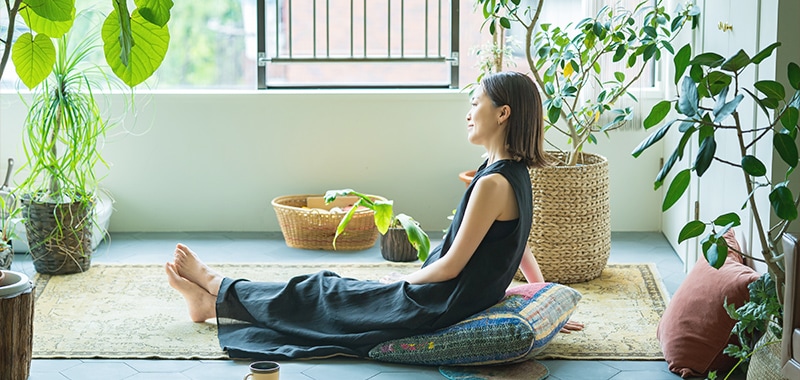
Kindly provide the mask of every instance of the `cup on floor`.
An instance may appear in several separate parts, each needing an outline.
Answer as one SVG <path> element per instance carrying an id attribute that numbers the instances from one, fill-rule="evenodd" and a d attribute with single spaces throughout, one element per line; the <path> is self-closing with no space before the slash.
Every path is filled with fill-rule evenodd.
<path id="1" fill-rule="evenodd" d="M 269 361 L 259 361 L 253 362 L 249 365 L 250 373 L 245 376 L 243 380 L 279 380 L 280 366 L 277 362 Z"/>

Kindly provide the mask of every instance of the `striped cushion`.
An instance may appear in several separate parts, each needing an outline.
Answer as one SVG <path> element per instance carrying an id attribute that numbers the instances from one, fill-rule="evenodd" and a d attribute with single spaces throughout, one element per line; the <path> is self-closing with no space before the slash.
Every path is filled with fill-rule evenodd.
<path id="1" fill-rule="evenodd" d="M 379 344 L 370 350 L 369 356 L 376 360 L 399 363 L 433 365 L 480 365 L 512 362 L 530 359 L 541 352 L 567 322 L 581 297 L 580 293 L 569 287 L 553 283 L 538 283 L 518 286 L 508 290 L 505 297 L 499 303 L 456 324 L 431 333 L 393 340 Z"/>

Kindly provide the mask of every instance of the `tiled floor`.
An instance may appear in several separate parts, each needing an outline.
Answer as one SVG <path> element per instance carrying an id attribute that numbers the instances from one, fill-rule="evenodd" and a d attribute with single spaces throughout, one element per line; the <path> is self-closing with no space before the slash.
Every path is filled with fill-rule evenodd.
<path id="1" fill-rule="evenodd" d="M 99 246 L 93 259 L 94 263 L 163 263 L 170 260 L 176 242 L 183 242 L 193 248 L 206 262 L 382 262 L 378 247 L 356 252 L 311 251 L 287 248 L 278 233 L 117 233 Z M 173 379 L 213 380 L 240 379 L 246 375 L 248 363 L 226 360 L 33 360 L 30 380 L 84 380 L 101 379 L 105 380 L 126 379 L 132 380 Z M 324 380 L 335 379 L 358 380 L 443 379 L 436 367 L 407 366 L 352 359 L 329 359 L 325 360 L 281 362 L 281 380 Z M 683 265 L 663 236 L 656 232 L 634 233 L 613 233 L 610 262 L 655 262 L 667 289 L 672 295 L 684 278 Z M 665 361 L 585 361 L 547 360 L 541 362 L 549 368 L 551 380 L 574 380 L 681 379 L 668 371 Z M 34 269 L 28 256 L 17 254 L 12 269 L 34 275 Z"/>

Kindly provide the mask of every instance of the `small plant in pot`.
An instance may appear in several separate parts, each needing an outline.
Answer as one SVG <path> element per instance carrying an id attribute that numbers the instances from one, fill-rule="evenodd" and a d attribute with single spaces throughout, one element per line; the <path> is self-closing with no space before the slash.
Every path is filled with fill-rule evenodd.
<path id="1" fill-rule="evenodd" d="M 347 196 L 354 196 L 359 197 L 351 208 L 346 212 L 337 228 L 333 244 L 335 249 L 335 242 L 339 235 L 346 233 L 346 228 L 359 206 L 368 208 L 374 212 L 374 220 L 381 237 L 381 252 L 383 257 L 390 261 L 412 261 L 416 259 L 424 262 L 430 251 L 430 239 L 415 220 L 406 214 L 394 214 L 393 207 L 393 201 L 373 200 L 366 195 L 350 189 L 328 190 L 324 196 L 325 203 L 330 203 L 338 197 Z"/>

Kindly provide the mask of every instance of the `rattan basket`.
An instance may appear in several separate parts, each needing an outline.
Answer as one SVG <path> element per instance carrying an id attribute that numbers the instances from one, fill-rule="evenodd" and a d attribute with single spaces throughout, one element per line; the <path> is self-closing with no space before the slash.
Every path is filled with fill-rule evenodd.
<path id="1" fill-rule="evenodd" d="M 42 274 L 68 274 L 85 272 L 90 267 L 93 250 L 91 243 L 93 205 L 79 202 L 56 204 L 24 200 L 24 206 L 25 225 L 29 248 L 35 270 Z"/>
<path id="2" fill-rule="evenodd" d="M 588 281 L 598 277 L 606 265 L 610 254 L 611 239 L 608 163 L 606 157 L 583 152 L 579 158 L 579 166 L 563 166 L 557 165 L 530 170 L 533 198 L 533 220 L 528 242 L 537 260 L 546 281 L 567 284 Z M 559 152 L 548 152 L 555 159 L 564 161 L 565 155 Z"/>
<path id="3" fill-rule="evenodd" d="M 324 210 L 312 208 L 306 208 L 308 197 L 320 197 L 319 193 L 318 194 L 296 195 L 281 196 L 272 200 L 272 205 L 274 209 L 287 246 L 294 248 L 328 250 L 334 250 L 333 241 L 338 225 L 344 215 L 343 213 L 330 213 Z M 374 222 L 374 213 L 370 210 L 364 210 L 355 213 L 343 234 L 337 238 L 335 250 L 363 250 L 374 246 L 379 234 Z M 373 199 L 386 200 L 382 197 L 369 195 Z"/>

